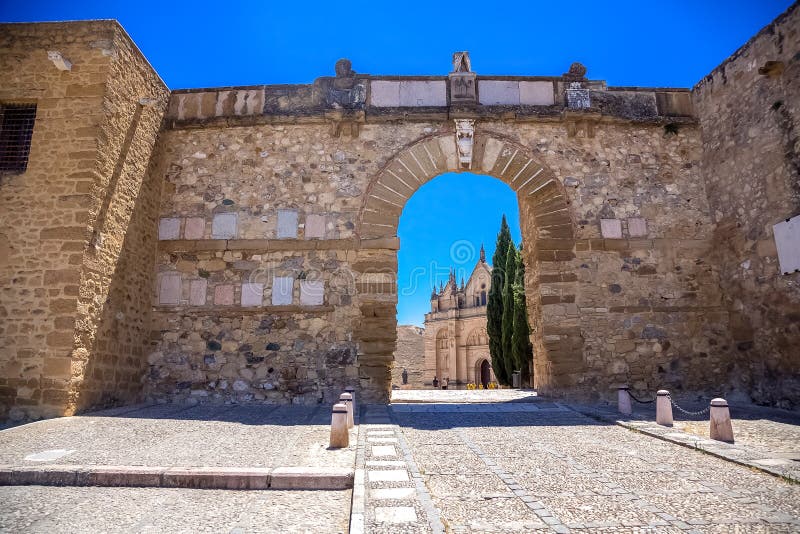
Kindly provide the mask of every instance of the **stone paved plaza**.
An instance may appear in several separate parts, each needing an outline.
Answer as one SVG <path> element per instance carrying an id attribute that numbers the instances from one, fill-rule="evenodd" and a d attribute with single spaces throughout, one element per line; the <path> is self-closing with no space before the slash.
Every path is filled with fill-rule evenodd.
<path id="1" fill-rule="evenodd" d="M 354 468 L 354 489 L 294 491 L 268 490 L 234 491 L 155 487 L 86 487 L 0 486 L 0 532 L 367 532 L 372 533 L 421 532 L 690 532 L 701 533 L 800 532 L 800 485 L 675 443 L 600 418 L 583 414 L 586 406 L 573 406 L 522 391 L 403 391 L 391 405 L 363 405 L 348 449 L 328 450 L 329 407 L 223 406 L 137 406 L 30 424 L 0 431 L 0 464 L 20 466 L 76 465 L 191 466 L 242 468 L 294 466 Z M 772 414 L 754 409 L 749 418 L 734 420 L 735 432 L 742 422 L 742 442 L 733 445 L 746 452 L 759 445 L 791 456 L 799 426 L 790 414 L 777 423 L 754 415 Z M 702 428 L 702 422 L 676 423 L 670 433 Z M 646 409 L 625 423 L 649 424 Z M 45 451 L 63 451 L 51 458 Z"/>

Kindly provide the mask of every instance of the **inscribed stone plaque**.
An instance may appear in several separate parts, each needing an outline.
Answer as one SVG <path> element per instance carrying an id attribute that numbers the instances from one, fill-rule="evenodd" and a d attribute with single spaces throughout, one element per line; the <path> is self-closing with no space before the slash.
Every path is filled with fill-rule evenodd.
<path id="1" fill-rule="evenodd" d="M 159 222 L 159 231 L 158 229 L 159 240 L 172 240 L 179 239 L 180 233 L 180 218 L 161 218 Z"/>
<path id="2" fill-rule="evenodd" d="M 632 237 L 642 237 L 647 235 L 647 226 L 645 218 L 630 218 L 627 220 L 629 235 Z"/>
<path id="3" fill-rule="evenodd" d="M 322 305 L 324 300 L 324 280 L 302 280 L 300 284 L 301 295 L 300 296 L 300 301 L 301 305 Z"/>
<path id="4" fill-rule="evenodd" d="M 201 217 L 192 217 L 186 219 L 184 231 L 184 238 L 188 240 L 198 240 L 204 238 L 205 226 L 205 219 Z"/>
<path id="5" fill-rule="evenodd" d="M 278 209 L 277 230 L 277 238 L 297 238 L 298 214 L 297 210 L 289 209 Z"/>
<path id="6" fill-rule="evenodd" d="M 325 230 L 325 215 L 311 214 L 306 217 L 305 230 L 305 238 L 323 238 Z"/>
<path id="7" fill-rule="evenodd" d="M 293 277 L 275 277 L 273 277 L 272 292 L 272 305 L 278 306 L 279 305 L 291 305 L 293 301 Z"/>
<path id="8" fill-rule="evenodd" d="M 399 98 L 401 107 L 432 106 L 447 106 L 446 82 L 443 80 L 438 81 L 401 81 L 400 85 Z"/>
<path id="9" fill-rule="evenodd" d="M 622 238 L 621 220 L 617 219 L 600 219 L 601 227 L 601 231 L 602 237 L 606 238 L 617 239 Z"/>
<path id="10" fill-rule="evenodd" d="M 379 107 L 400 107 L 400 82 L 396 81 L 372 81 L 370 84 L 370 102 L 372 106 Z"/>
<path id="11" fill-rule="evenodd" d="M 179 304 L 181 292 L 181 275 L 178 273 L 170 273 L 162 275 L 159 287 L 159 303 L 163 305 L 174 305 Z"/>
<path id="12" fill-rule="evenodd" d="M 546 106 L 554 104 L 554 90 L 553 83 L 548 81 L 519 81 L 519 103 L 522 105 L 539 105 Z"/>
<path id="13" fill-rule="evenodd" d="M 192 280 L 190 284 L 190 305 L 196 305 L 200 306 L 205 305 L 206 301 L 207 287 L 207 280 L 203 279 L 198 279 L 196 280 Z"/>
<path id="14" fill-rule="evenodd" d="M 238 218 L 236 213 L 219 213 L 214 216 L 212 223 L 212 238 L 217 239 L 232 239 L 236 237 L 237 233 L 237 220 Z"/>
<path id="15" fill-rule="evenodd" d="M 779 223 L 773 226 L 773 231 L 777 248 L 781 273 L 788 274 L 795 272 L 800 269 L 800 216 L 796 216 Z"/>
<path id="16" fill-rule="evenodd" d="M 262 306 L 264 284 L 260 283 L 243 283 L 241 290 L 241 305 L 244 307 Z"/>
<path id="17" fill-rule="evenodd" d="M 519 105 L 520 101 L 519 82 L 515 81 L 491 80 L 481 80 L 478 84 L 478 92 L 479 102 L 484 105 Z"/>
<path id="18" fill-rule="evenodd" d="M 214 296 L 214 305 L 233 305 L 234 299 L 234 285 L 219 285 L 215 287 Z"/>

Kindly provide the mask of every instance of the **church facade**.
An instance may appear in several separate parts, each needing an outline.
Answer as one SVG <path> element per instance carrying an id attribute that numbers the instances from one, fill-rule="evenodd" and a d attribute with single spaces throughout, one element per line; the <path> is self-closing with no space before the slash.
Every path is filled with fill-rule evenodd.
<path id="1" fill-rule="evenodd" d="M 432 386 L 435 377 L 441 387 L 443 379 L 447 379 L 450 387 L 457 387 L 472 383 L 485 386 L 496 381 L 491 364 L 486 327 L 486 306 L 491 285 L 492 267 L 487 264 L 482 246 L 479 259 L 467 281 L 458 284 L 455 272 L 451 271 L 447 284 L 431 292 L 431 311 L 425 315 L 425 373 L 424 386 Z"/>

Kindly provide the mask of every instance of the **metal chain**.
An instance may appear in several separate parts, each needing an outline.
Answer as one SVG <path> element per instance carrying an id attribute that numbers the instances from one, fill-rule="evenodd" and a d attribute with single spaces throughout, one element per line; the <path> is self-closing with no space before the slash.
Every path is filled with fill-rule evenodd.
<path id="1" fill-rule="evenodd" d="M 642 404 L 646 404 L 655 402 L 656 399 L 655 399 L 644 401 L 637 398 L 628 390 L 628 394 L 630 398 L 634 400 L 636 402 Z"/>
<path id="2" fill-rule="evenodd" d="M 709 412 L 711 406 L 708 406 L 702 410 L 695 412 L 691 412 L 686 410 L 680 407 L 672 398 L 670 394 L 668 397 L 672 406 L 673 406 L 686 415 L 693 416 L 699 416 Z"/>

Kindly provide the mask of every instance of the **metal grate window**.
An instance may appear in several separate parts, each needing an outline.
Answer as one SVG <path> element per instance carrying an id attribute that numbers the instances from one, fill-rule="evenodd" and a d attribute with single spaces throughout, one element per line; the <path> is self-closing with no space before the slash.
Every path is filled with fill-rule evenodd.
<path id="1" fill-rule="evenodd" d="M 28 104 L 2 104 L 0 108 L 0 173 L 21 173 L 25 171 L 27 166 L 36 112 L 36 105 Z"/>

